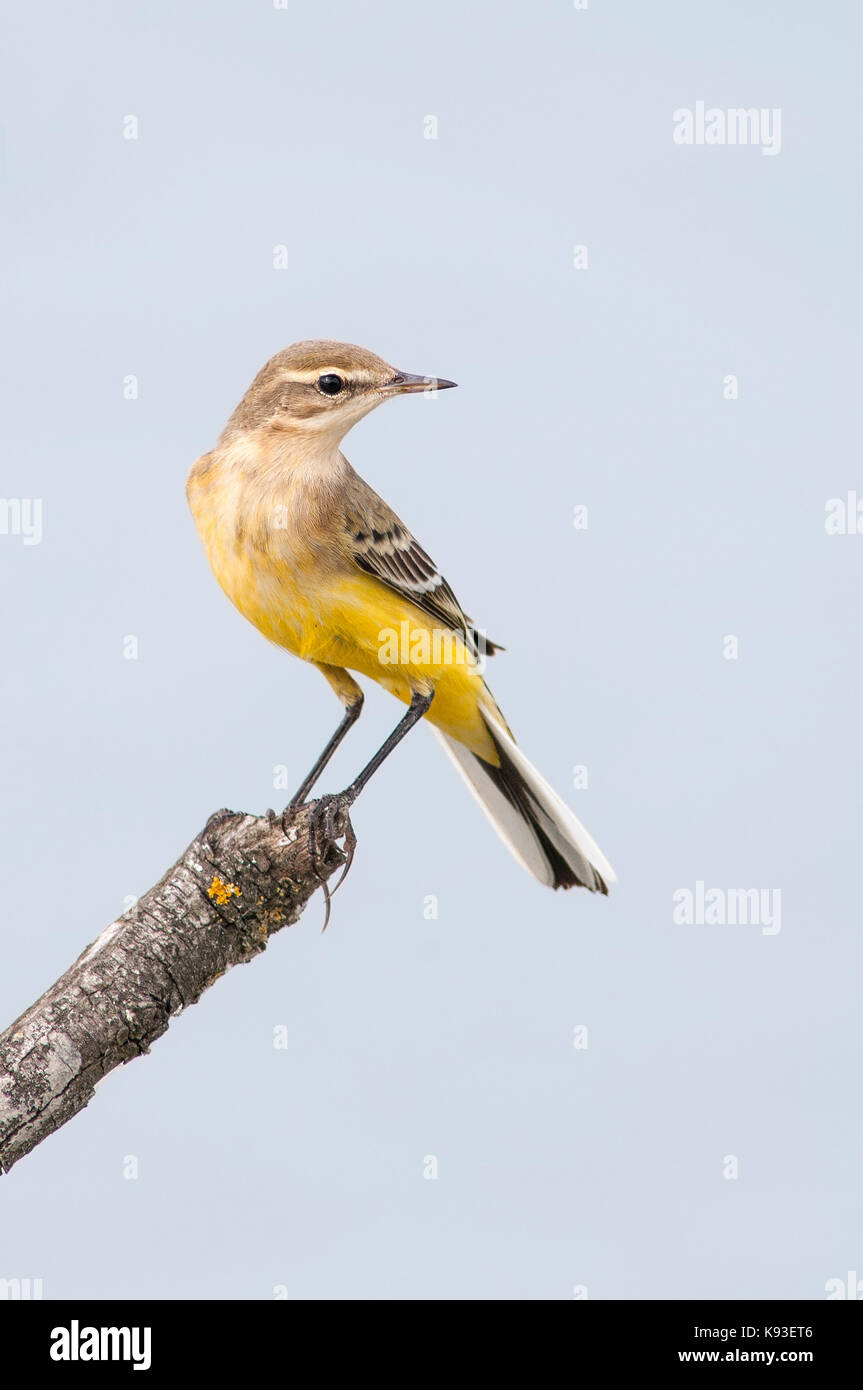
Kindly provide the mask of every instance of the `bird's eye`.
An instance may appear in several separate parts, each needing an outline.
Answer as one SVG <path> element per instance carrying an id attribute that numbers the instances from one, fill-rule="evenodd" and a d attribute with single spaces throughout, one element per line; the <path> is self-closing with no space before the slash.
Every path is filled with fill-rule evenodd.
<path id="1" fill-rule="evenodd" d="M 324 394 L 330 396 L 335 396 L 343 391 L 345 383 L 341 376 L 335 373 L 327 373 L 320 376 L 317 381 L 318 389 Z"/>

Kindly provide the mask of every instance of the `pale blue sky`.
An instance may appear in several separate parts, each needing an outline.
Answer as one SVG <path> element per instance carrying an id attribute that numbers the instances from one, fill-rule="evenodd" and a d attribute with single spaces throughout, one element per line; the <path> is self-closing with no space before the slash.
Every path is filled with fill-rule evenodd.
<path id="1" fill-rule="evenodd" d="M 0 1180 L 0 1277 L 42 1277 L 46 1296 L 269 1298 L 280 1284 L 295 1298 L 567 1298 L 582 1284 L 592 1298 L 823 1297 L 825 1282 L 862 1266 L 860 1178 L 860 658 L 863 537 L 825 534 L 824 503 L 863 485 L 858 437 L 860 14 L 850 3 L 564 3 L 312 3 L 68 4 L 48 3 L 14 13 L 4 86 L 3 497 L 43 498 L 42 545 L 0 535 L 3 922 L 0 1027 L 27 1006 L 120 910 L 155 881 L 214 809 L 273 806 L 273 765 L 287 763 L 298 781 L 340 715 L 321 677 L 267 644 L 227 603 L 209 572 L 184 501 L 184 480 L 268 355 L 298 337 L 357 340 L 408 370 L 454 377 L 460 390 L 378 410 L 347 439 L 347 456 L 417 532 L 477 621 L 506 646 L 489 679 L 526 750 L 585 820 L 621 876 L 611 899 L 543 891 L 506 854 L 425 728 L 416 732 L 369 788 L 354 813 L 360 852 L 323 938 L 319 902 L 257 962 L 225 978 L 143 1059 L 109 1078 L 86 1111 Z M 782 109 L 782 151 L 674 145 L 672 112 L 696 103 Z M 781 891 L 782 930 L 675 924 L 672 894 L 697 884 Z M 325 784 L 345 784 L 400 714 L 396 703 L 375 690 Z M 572 269 L 573 245 L 588 246 L 589 270 Z M 588 765 L 589 789 L 572 789 L 573 765 Z M 574 504 L 588 504 L 588 530 L 572 529 Z M 722 399 L 726 375 L 739 377 L 739 400 Z M 139 638 L 139 661 L 122 659 L 127 634 Z M 139 1180 L 123 1180 L 124 1156 L 138 1157 Z M 139 377 L 139 400 L 123 400 L 126 375 Z M 722 658 L 726 635 L 738 636 L 739 660 Z M 272 1048 L 275 1026 L 288 1026 L 288 1051 Z M 277 244 L 288 246 L 288 270 L 271 268 Z M 423 918 L 425 895 L 438 895 L 439 919 Z M 438 1157 L 439 1179 L 423 1179 L 424 1156 Z M 139 118 L 139 140 L 122 139 L 128 114 Z"/>

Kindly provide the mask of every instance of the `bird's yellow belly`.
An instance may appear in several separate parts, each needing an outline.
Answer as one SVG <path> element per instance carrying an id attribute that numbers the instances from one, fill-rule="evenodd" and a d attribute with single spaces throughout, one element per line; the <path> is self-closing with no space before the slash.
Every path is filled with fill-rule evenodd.
<path id="1" fill-rule="evenodd" d="M 480 674 L 471 662 L 460 638 L 446 630 L 434 627 L 422 612 L 379 581 L 363 574 L 356 579 L 306 571 L 302 585 L 283 551 L 277 558 L 209 530 L 201 535 L 212 567 L 224 592 L 241 613 L 271 641 L 307 661 L 343 668 L 369 677 L 407 705 L 414 691 L 434 691 L 434 700 L 426 718 L 494 764 L 498 759 L 478 706 L 491 701 Z"/>
<path id="2" fill-rule="evenodd" d="M 301 654 L 308 659 L 351 670 L 371 678 L 407 705 L 413 693 L 433 691 L 435 697 L 425 718 L 496 765 L 498 758 L 479 709 L 482 704 L 495 708 L 476 665 L 457 634 L 434 625 L 423 612 L 380 582 L 363 577 L 356 581 L 343 579 L 328 596 L 327 611 L 320 625 L 307 633 L 307 644 Z"/>

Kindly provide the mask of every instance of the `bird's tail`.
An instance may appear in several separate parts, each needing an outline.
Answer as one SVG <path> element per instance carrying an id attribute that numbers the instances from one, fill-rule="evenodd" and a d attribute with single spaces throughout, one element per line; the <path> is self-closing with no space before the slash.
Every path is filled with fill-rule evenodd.
<path id="1" fill-rule="evenodd" d="M 485 708 L 482 713 L 500 760 L 499 768 L 489 764 L 439 729 L 434 731 L 502 839 L 526 870 L 541 882 L 556 889 L 578 885 L 607 895 L 609 884 L 616 882 L 616 875 L 598 846 L 561 798 L 530 763 L 502 724 Z"/>

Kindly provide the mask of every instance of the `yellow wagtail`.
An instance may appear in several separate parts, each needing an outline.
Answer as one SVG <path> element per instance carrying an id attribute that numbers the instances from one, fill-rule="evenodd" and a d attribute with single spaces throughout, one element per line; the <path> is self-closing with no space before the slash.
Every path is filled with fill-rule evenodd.
<path id="1" fill-rule="evenodd" d="M 616 875 L 581 823 L 523 755 L 482 677 L 482 649 L 491 652 L 434 563 L 387 504 L 357 475 L 339 449 L 350 427 L 383 401 L 398 395 L 448 388 L 456 383 L 399 372 L 376 355 L 355 345 L 321 340 L 296 343 L 275 355 L 261 370 L 229 420 L 216 448 L 195 461 L 188 480 L 186 495 L 217 582 L 243 615 L 273 642 L 317 666 L 346 708 L 343 720 L 290 803 L 301 805 L 363 707 L 363 693 L 350 671 L 370 677 L 410 707 L 393 732 L 346 791 L 317 805 L 349 807 L 376 769 L 415 723 L 425 715 L 502 838 L 522 865 L 541 882 L 555 888 L 579 885 L 604 894 Z"/>

